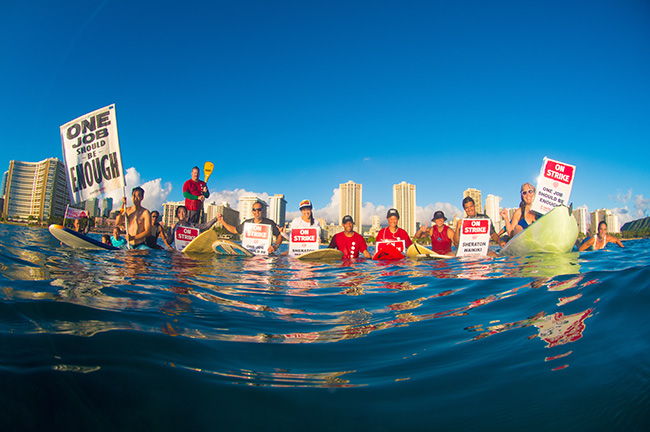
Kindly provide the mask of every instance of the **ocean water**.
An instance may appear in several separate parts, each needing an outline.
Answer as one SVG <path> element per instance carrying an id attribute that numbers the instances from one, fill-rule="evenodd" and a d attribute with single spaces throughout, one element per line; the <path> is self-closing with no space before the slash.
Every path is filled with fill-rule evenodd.
<path id="1" fill-rule="evenodd" d="M 561 430 L 650 431 L 650 256 L 648 240 L 627 241 L 624 249 L 538 257 L 435 261 L 306 263 L 284 257 L 229 258 L 210 255 L 195 257 L 168 251 L 79 251 L 62 246 L 44 229 L 0 225 L 0 431 L 47 430 L 137 431 L 206 430 L 299 430 L 303 431 L 460 430 L 536 431 Z"/>

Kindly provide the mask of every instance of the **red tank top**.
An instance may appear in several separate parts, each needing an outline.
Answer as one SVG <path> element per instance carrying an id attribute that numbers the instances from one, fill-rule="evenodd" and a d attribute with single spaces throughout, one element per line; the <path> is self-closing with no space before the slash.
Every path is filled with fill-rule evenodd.
<path id="1" fill-rule="evenodd" d="M 432 229 L 431 242 L 432 250 L 438 254 L 444 255 L 451 252 L 451 246 L 452 240 L 447 236 L 448 231 L 448 227 L 446 225 L 440 233 L 435 225 Z"/>

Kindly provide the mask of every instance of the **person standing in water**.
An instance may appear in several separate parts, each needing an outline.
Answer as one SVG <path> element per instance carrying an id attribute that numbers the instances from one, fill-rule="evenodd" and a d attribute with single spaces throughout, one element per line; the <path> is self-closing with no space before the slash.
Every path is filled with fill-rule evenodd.
<path id="1" fill-rule="evenodd" d="M 426 224 L 415 233 L 414 238 L 431 237 L 431 249 L 439 255 L 448 255 L 453 256 L 452 249 L 452 242 L 456 247 L 457 244 L 454 240 L 455 234 L 454 230 L 445 224 L 446 218 L 443 211 L 436 211 L 433 215 L 432 222 L 435 222 L 429 229 Z"/>
<path id="2" fill-rule="evenodd" d="M 328 247 L 333 249 L 337 249 L 343 252 L 343 258 L 346 259 L 357 258 L 361 252 L 365 258 L 371 258 L 371 256 L 367 249 L 367 246 L 364 238 L 359 234 L 354 231 L 354 222 L 351 216 L 347 215 L 342 218 L 342 225 L 345 230 L 334 235 Z"/>
<path id="3" fill-rule="evenodd" d="M 200 172 L 198 167 L 194 166 L 192 169 L 191 178 L 184 183 L 183 190 L 183 195 L 185 198 L 185 206 L 187 210 L 187 221 L 190 223 L 200 223 L 200 217 L 205 199 L 209 198 L 210 194 L 206 183 L 199 179 Z"/>
<path id="4" fill-rule="evenodd" d="M 209 221 L 203 224 L 193 223 L 188 220 L 188 212 L 185 206 L 180 206 L 176 208 L 176 217 L 178 220 L 166 236 L 165 243 L 167 245 L 172 249 L 174 249 L 169 245 L 173 244 L 176 237 L 176 231 L 184 227 L 194 228 L 198 228 L 201 232 L 205 231 L 213 226 L 217 222 L 218 216 Z M 175 247 L 179 250 L 182 248 L 176 243 Z"/>
<path id="5" fill-rule="evenodd" d="M 601 221 L 598 225 L 598 230 L 596 235 L 586 240 L 579 248 L 579 252 L 584 251 L 593 246 L 593 250 L 599 250 L 604 249 L 607 243 L 615 243 L 621 247 L 625 247 L 622 243 L 618 238 L 611 236 L 607 234 L 607 224 L 605 221 Z"/>
<path id="6" fill-rule="evenodd" d="M 150 235 L 146 237 L 145 241 L 148 247 L 152 249 L 164 249 L 157 243 L 157 239 L 161 238 L 167 247 L 171 249 L 172 248 L 168 243 L 165 235 L 165 231 L 159 220 L 160 216 L 159 211 L 155 210 L 151 212 L 151 226 Z"/>
<path id="7" fill-rule="evenodd" d="M 392 207 L 387 213 L 387 219 L 389 226 L 381 229 L 377 235 L 376 240 L 377 243 L 384 241 L 404 241 L 404 250 L 399 249 L 403 254 L 411 246 L 412 242 L 407 232 L 403 229 L 397 226 L 399 219 L 399 214 L 397 210 Z"/>
<path id="8" fill-rule="evenodd" d="M 271 226 L 273 236 L 276 236 L 276 243 L 272 244 L 269 247 L 267 251 L 270 254 L 274 253 L 280 246 L 283 240 L 282 234 L 278 226 L 273 220 L 263 217 L 262 216 L 263 207 L 261 203 L 257 202 L 252 205 L 253 218 L 247 219 L 237 226 L 231 225 L 224 221 L 223 215 L 217 213 L 217 220 L 225 229 L 234 234 L 242 234 L 244 229 L 244 224 L 249 223 L 268 225 Z"/>
<path id="9" fill-rule="evenodd" d="M 132 191 L 132 196 L 133 206 L 126 208 L 124 213 L 120 212 L 115 221 L 115 226 L 119 226 L 125 222 L 125 237 L 132 249 L 148 249 L 145 243 L 145 238 L 150 235 L 151 225 L 151 219 L 150 212 L 145 208 L 140 205 L 144 197 L 144 190 L 140 187 L 135 187 Z M 123 198 L 123 205 L 126 205 L 126 198 Z"/>
<path id="10" fill-rule="evenodd" d="M 475 205 L 475 202 L 472 197 L 468 196 L 463 199 L 462 204 L 464 210 L 467 215 L 467 218 L 484 219 L 490 220 L 490 238 L 494 241 L 501 247 L 505 246 L 505 242 L 499 238 L 498 234 L 495 231 L 492 223 L 490 219 L 487 215 L 477 213 Z M 463 219 L 460 219 L 457 223 L 453 241 L 457 245 L 459 244 L 460 234 L 462 230 L 462 225 Z M 490 249 L 487 256 L 495 257 L 496 253 Z"/>
<path id="11" fill-rule="evenodd" d="M 536 221 L 538 217 L 536 213 L 530 211 L 536 191 L 534 186 L 530 183 L 524 183 L 521 187 L 520 193 L 521 195 L 521 199 L 519 207 L 514 213 L 511 221 L 508 220 L 508 212 L 505 208 L 501 210 L 500 215 L 504 220 L 506 225 L 505 229 L 508 236 L 513 237 Z"/>

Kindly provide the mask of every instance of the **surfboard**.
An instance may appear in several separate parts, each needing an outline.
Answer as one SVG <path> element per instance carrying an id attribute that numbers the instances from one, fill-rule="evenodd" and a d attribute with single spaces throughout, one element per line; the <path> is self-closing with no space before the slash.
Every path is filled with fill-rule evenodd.
<path id="1" fill-rule="evenodd" d="M 303 260 L 326 261 L 329 260 L 341 260 L 343 256 L 343 252 L 337 249 L 328 248 L 324 248 L 309 252 L 308 252 L 296 258 Z"/>
<path id="2" fill-rule="evenodd" d="M 572 250 L 576 242 L 578 236 L 579 230 L 576 219 L 572 215 L 572 210 L 565 206 L 557 206 L 510 240 L 500 251 L 499 255 L 510 256 L 525 256 L 538 253 L 567 253 Z"/>
<path id="3" fill-rule="evenodd" d="M 447 259 L 454 258 L 453 256 L 445 255 L 441 255 L 423 246 L 413 243 L 407 250 L 406 256 L 409 258 L 418 259 Z"/>
<path id="4" fill-rule="evenodd" d="M 373 260 L 394 260 L 403 259 L 404 256 L 396 247 L 389 243 L 383 245 L 380 251 L 376 251 L 373 257 Z"/>
<path id="5" fill-rule="evenodd" d="M 227 240 L 219 239 L 215 230 L 210 229 L 202 233 L 188 244 L 182 252 L 189 254 L 211 253 L 215 253 L 219 255 L 242 256 L 248 257 L 253 256 L 253 254 L 238 244 Z"/>
<path id="6" fill-rule="evenodd" d="M 48 227 L 50 232 L 58 241 L 70 247 L 80 249 L 113 250 L 117 250 L 119 249 L 109 244 L 105 244 L 86 235 L 77 232 L 68 228 L 65 228 L 60 225 L 53 224 Z"/>
<path id="7" fill-rule="evenodd" d="M 222 255 L 238 256 L 251 257 L 255 255 L 249 251 L 242 246 L 236 243 L 226 240 L 218 240 L 213 242 L 211 247 L 213 252 L 217 254 Z"/>

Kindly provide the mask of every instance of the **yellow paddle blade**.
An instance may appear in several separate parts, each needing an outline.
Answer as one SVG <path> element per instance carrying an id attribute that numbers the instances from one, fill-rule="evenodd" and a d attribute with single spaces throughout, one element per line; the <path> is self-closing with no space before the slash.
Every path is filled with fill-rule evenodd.
<path id="1" fill-rule="evenodd" d="M 204 176 L 206 184 L 208 180 L 208 179 L 213 171 L 214 167 L 214 164 L 211 162 L 206 162 L 204 165 Z"/>

